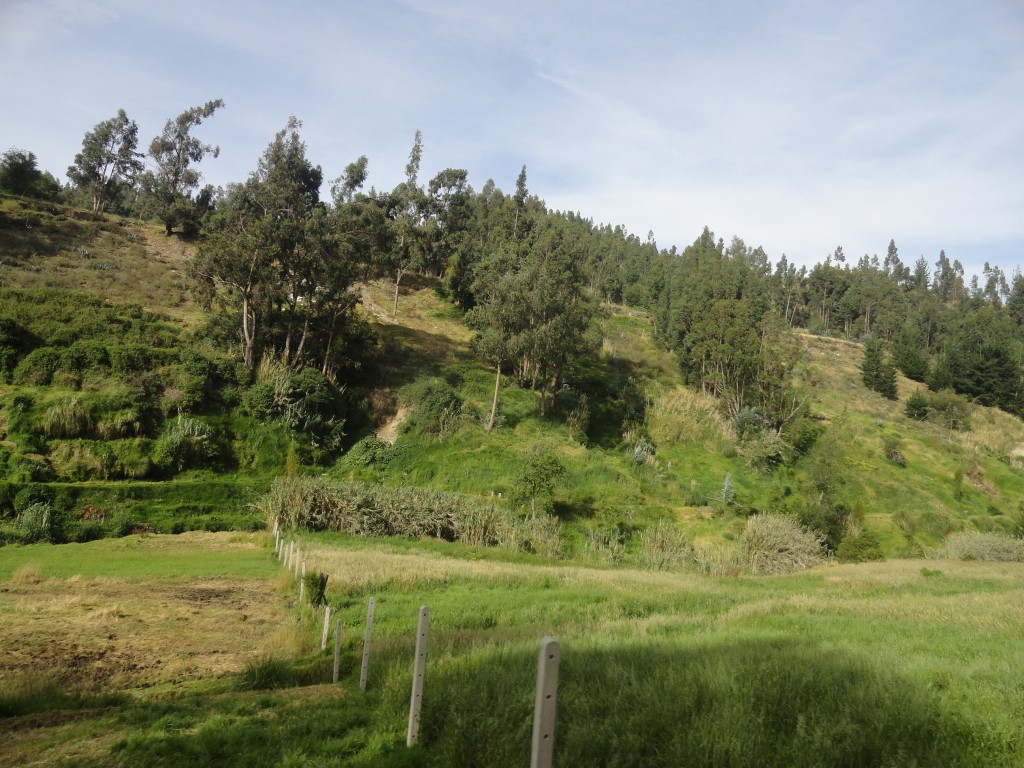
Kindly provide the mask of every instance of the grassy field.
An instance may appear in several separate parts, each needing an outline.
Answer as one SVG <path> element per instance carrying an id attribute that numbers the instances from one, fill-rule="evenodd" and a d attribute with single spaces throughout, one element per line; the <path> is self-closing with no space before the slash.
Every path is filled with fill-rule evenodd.
<path id="1" fill-rule="evenodd" d="M 555 748 L 557 765 L 1024 766 L 1024 568 L 1018 564 L 917 560 L 828 567 L 785 578 L 724 578 L 582 565 L 439 542 L 358 539 L 337 534 L 299 536 L 306 566 L 329 574 L 327 599 L 343 626 L 341 683 L 330 686 L 330 654 L 318 651 L 322 613 L 296 604 L 297 584 L 276 561 L 268 534 L 195 533 L 178 536 L 138 536 L 79 545 L 6 547 L 0 557 L 0 675 L 4 683 L 0 763 L 54 765 L 525 765 L 528 758 L 537 649 L 545 634 L 559 639 L 562 655 Z M 420 744 L 411 751 L 404 746 L 416 614 L 420 604 L 431 607 L 431 626 Z M 376 597 L 375 641 L 367 693 L 357 689 L 366 600 Z"/>

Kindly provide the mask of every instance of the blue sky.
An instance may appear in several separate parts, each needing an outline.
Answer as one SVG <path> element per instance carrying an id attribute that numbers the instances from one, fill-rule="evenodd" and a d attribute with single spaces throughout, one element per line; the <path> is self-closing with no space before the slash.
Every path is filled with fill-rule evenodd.
<path id="1" fill-rule="evenodd" d="M 196 133 L 223 148 L 221 156 L 200 166 L 209 183 L 242 181 L 290 114 L 301 118 L 309 155 L 331 179 L 360 154 L 369 156 L 370 184 L 387 190 L 400 181 L 416 129 L 425 137 L 421 182 L 445 167 L 466 167 L 477 190 L 489 178 L 508 191 L 525 163 L 529 188 L 555 209 L 578 211 L 596 221 L 622 225 L 642 238 L 652 229 L 660 247 L 687 245 L 707 226 L 728 241 L 734 234 L 778 257 L 812 265 L 841 244 L 848 258 L 884 252 L 893 237 L 906 264 L 923 255 L 933 264 L 941 247 L 973 273 L 987 260 L 1010 272 L 1024 263 L 1024 4 L 1017 0 L 869 0 L 853 4 L 813 0 L 603 3 L 523 0 L 514 4 L 458 0 L 393 0 L 324 2 L 76 0 L 0 0 L 0 151 L 15 146 L 36 152 L 41 167 L 62 177 L 87 131 L 122 108 L 139 123 L 142 149 L 171 116 L 216 97 L 227 105 Z"/>

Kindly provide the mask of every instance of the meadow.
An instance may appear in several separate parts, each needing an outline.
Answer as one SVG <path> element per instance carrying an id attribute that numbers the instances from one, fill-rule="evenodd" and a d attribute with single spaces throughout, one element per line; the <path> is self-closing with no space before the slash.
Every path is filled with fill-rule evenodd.
<path id="1" fill-rule="evenodd" d="M 331 614 L 343 622 L 341 681 L 331 686 L 331 650 L 319 651 L 322 612 L 298 601 L 298 584 L 275 557 L 269 534 L 193 533 L 176 536 L 137 536 L 78 545 L 6 546 L 0 559 L 0 675 L 5 683 L 0 760 L 6 764 L 87 765 L 527 765 L 538 647 L 545 634 L 556 637 L 563 648 L 555 742 L 555 765 L 1008 766 L 1024 764 L 1024 648 L 1024 570 L 1020 564 L 929 559 L 828 566 L 785 577 L 717 577 L 560 561 L 454 543 L 305 533 L 296 537 L 308 569 L 327 573 Z M 410 750 L 404 745 L 416 617 L 420 605 L 430 606 L 431 622 L 420 744 Z M 42 681 L 17 660 L 31 638 L 33 648 L 76 645 L 79 657 L 51 666 L 55 676 Z M 357 687 L 366 605 L 372 595 L 377 607 L 367 692 Z M 107 658 L 121 676 L 81 675 L 82 669 L 102 669 Z M 160 659 L 160 665 L 118 663 L 127 657 Z"/>

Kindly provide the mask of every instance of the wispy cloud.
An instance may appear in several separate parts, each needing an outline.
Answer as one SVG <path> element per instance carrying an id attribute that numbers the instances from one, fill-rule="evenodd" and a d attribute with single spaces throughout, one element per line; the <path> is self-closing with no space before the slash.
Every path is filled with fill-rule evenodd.
<path id="1" fill-rule="evenodd" d="M 224 98 L 228 107 L 203 126 L 204 138 L 222 144 L 223 155 L 203 171 L 216 183 L 244 178 L 271 137 L 292 113 L 303 119 L 310 155 L 332 177 L 360 153 L 370 157 L 371 183 L 386 189 L 399 182 L 415 129 L 425 132 L 424 176 L 448 166 L 466 167 L 478 187 L 489 177 L 508 189 L 525 162 L 531 189 L 551 205 L 656 236 L 661 246 L 690 243 L 706 224 L 728 240 L 734 233 L 778 256 L 814 262 L 842 243 L 847 253 L 883 252 L 892 236 L 906 259 L 935 256 L 940 246 L 969 265 L 989 259 L 1011 270 L 1024 255 L 1024 14 L 1015 0 L 869 1 L 836 6 L 803 0 L 614 4 L 528 1 L 491 6 L 465 0 L 384 0 L 376 3 L 174 2 L 15 0 L 0 10 L 0 66 L 13 75 L 0 82 L 0 97 L 9 117 L 0 128 L 0 144 L 24 146 L 38 153 L 42 166 L 61 174 L 76 152 L 84 132 L 122 106 L 138 121 L 146 141 L 179 110 L 211 98 Z"/>

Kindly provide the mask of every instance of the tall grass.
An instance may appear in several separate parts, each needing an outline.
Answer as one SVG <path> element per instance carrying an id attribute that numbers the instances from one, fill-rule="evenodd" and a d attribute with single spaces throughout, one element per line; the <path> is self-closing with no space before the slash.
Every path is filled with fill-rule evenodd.
<path id="1" fill-rule="evenodd" d="M 270 491 L 254 505 L 269 520 L 277 520 L 289 527 L 342 532 L 373 537 L 396 536 L 415 538 L 427 537 L 449 541 L 527 551 L 553 557 L 561 555 L 562 545 L 558 522 L 551 517 L 517 518 L 483 502 L 464 495 L 421 488 L 390 488 L 382 486 L 367 486 L 306 477 L 283 477 L 275 480 Z"/>

